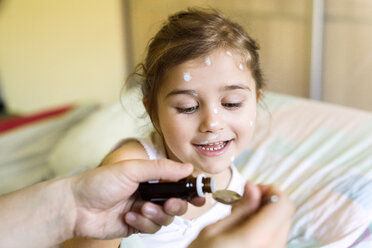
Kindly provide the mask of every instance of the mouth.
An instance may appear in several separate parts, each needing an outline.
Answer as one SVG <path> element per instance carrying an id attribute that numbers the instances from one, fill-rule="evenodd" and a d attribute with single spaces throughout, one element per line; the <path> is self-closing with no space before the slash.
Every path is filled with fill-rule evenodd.
<path id="1" fill-rule="evenodd" d="M 225 152 L 229 146 L 231 144 L 232 140 L 228 140 L 226 141 L 221 141 L 212 143 L 202 144 L 194 144 L 194 146 L 198 152 L 199 151 L 202 154 L 206 156 L 218 156 Z"/>

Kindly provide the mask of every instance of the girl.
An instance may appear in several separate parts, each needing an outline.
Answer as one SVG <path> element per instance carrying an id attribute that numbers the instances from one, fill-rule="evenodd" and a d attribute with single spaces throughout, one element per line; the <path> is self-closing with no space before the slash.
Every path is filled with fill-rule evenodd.
<path id="1" fill-rule="evenodd" d="M 256 114 L 256 105 L 260 98 L 263 83 L 259 65 L 258 46 L 239 25 L 229 20 L 217 11 L 189 9 L 170 16 L 167 22 L 150 42 L 145 61 L 137 66 L 135 74 L 141 77 L 140 81 L 144 105 L 156 130 L 147 138 L 136 140 L 126 140 L 112 153 L 105 159 L 104 164 L 127 159 L 155 159 L 166 158 L 186 163 L 191 163 L 194 167 L 193 176 L 202 173 L 215 179 L 217 189 L 229 189 L 242 194 L 245 181 L 231 162 L 248 146 L 253 133 Z M 121 242 L 122 247 L 127 247 L 136 242 L 136 248 L 140 242 L 144 247 L 186 247 L 194 240 L 202 228 L 230 214 L 231 207 L 216 202 L 207 195 L 205 204 L 201 207 L 190 205 L 185 215 L 175 218 L 172 223 L 154 234 L 134 234 Z M 101 247 L 109 247 L 106 243 Z M 111 247 L 117 247 L 116 243 Z"/>

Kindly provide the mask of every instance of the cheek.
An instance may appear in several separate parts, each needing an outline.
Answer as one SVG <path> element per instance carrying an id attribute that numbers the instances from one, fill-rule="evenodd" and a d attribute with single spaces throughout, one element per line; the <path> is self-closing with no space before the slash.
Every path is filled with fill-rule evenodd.
<path id="1" fill-rule="evenodd" d="M 237 118 L 235 118 L 235 121 L 230 123 L 237 134 L 239 139 L 239 143 L 243 146 L 247 146 L 250 142 L 251 139 L 254 132 L 256 112 L 255 105 L 250 105 L 246 110 L 241 113 L 239 113 Z"/>
<path id="2" fill-rule="evenodd" d="M 178 116 L 174 114 L 167 114 L 165 115 L 164 115 L 159 119 L 161 131 L 164 138 L 166 142 L 171 149 L 175 147 L 180 146 L 185 142 L 185 140 L 189 139 L 189 134 L 191 133 L 189 125 L 186 125 L 184 120 L 182 118 L 178 118 Z"/>

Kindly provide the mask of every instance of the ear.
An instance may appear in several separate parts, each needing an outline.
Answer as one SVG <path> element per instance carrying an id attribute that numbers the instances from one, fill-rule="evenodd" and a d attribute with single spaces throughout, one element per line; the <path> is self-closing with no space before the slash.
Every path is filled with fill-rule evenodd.
<path id="1" fill-rule="evenodd" d="M 262 93 L 263 92 L 262 89 L 259 89 L 256 94 L 256 102 L 258 103 L 260 101 Z"/>

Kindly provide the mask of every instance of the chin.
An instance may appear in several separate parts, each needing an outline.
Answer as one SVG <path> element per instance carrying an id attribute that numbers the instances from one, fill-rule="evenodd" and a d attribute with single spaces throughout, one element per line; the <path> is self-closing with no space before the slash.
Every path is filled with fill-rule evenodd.
<path id="1" fill-rule="evenodd" d="M 224 166 L 220 166 L 210 165 L 212 166 L 206 166 L 208 167 L 204 166 L 199 168 L 201 168 L 201 172 L 209 174 L 218 174 L 224 171 L 230 167 L 228 165 L 227 168 L 224 164 Z"/>

